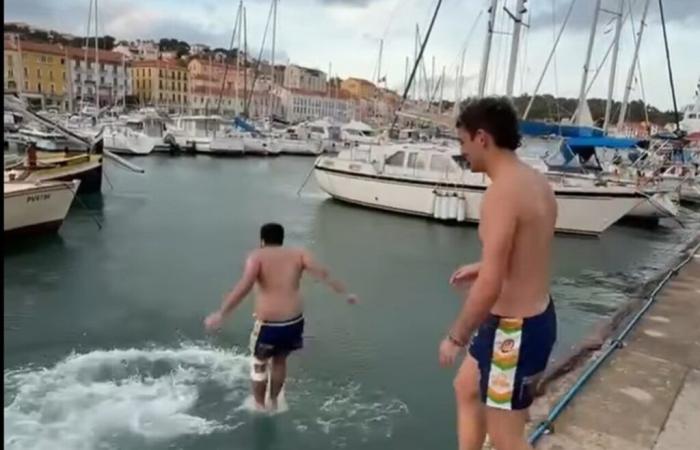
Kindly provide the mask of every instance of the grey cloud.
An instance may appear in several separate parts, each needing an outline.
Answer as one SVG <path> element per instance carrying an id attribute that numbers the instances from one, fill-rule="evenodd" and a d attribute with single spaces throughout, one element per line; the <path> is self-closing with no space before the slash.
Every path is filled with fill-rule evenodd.
<path id="1" fill-rule="evenodd" d="M 321 4 L 334 5 L 340 5 L 358 7 L 365 7 L 376 0 L 319 0 Z"/>
<path id="2" fill-rule="evenodd" d="M 665 18 L 668 24 L 687 24 L 694 20 L 700 19 L 700 10 L 698 0 L 667 0 L 663 2 Z M 576 1 L 566 30 L 580 31 L 589 29 L 593 17 L 594 1 Z M 529 2 L 528 7 L 530 11 L 530 23 L 531 29 L 552 28 L 552 13 L 551 2 Z M 570 4 L 570 0 L 555 0 L 556 15 L 555 26 L 558 31 Z M 658 4 L 658 0 L 651 0 L 648 18 L 649 23 L 660 23 L 660 18 Z M 632 0 L 632 14 L 636 21 L 640 19 L 645 0 Z M 613 10 L 617 8 L 617 0 L 603 0 L 602 9 Z M 605 26 L 611 16 L 603 12 L 600 17 L 599 26 Z M 624 0 L 624 12 L 629 11 L 629 0 Z"/>

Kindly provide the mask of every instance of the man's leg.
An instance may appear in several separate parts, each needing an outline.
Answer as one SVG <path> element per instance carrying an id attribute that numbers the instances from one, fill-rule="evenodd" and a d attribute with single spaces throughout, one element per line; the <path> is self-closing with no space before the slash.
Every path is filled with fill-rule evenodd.
<path id="1" fill-rule="evenodd" d="M 527 419 L 527 409 L 519 410 L 507 410 L 489 407 L 486 407 L 486 418 L 487 428 L 491 443 L 497 450 L 533 450 L 525 438 L 525 427 Z"/>
<path id="2" fill-rule="evenodd" d="M 267 371 L 270 360 L 261 360 L 254 357 L 251 376 L 252 382 L 252 390 L 256 405 L 260 409 L 265 409 L 265 401 L 268 379 L 268 375 Z"/>
<path id="3" fill-rule="evenodd" d="M 460 368 L 454 381 L 457 407 L 457 422 L 459 446 L 459 450 L 481 450 L 485 439 L 486 429 L 483 404 L 481 403 L 479 385 L 480 375 L 477 362 L 471 355 L 467 354 Z"/>
<path id="4" fill-rule="evenodd" d="M 287 354 L 274 356 L 272 359 L 270 390 L 270 395 L 272 407 L 273 409 L 277 409 L 277 399 L 285 382 L 286 376 L 286 366 Z"/>

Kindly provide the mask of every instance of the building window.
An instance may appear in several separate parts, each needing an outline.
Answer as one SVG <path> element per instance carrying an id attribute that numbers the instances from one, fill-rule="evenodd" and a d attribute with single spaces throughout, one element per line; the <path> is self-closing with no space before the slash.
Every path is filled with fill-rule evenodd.
<path id="1" fill-rule="evenodd" d="M 177 86 L 178 91 L 182 90 L 181 89 L 181 83 L 179 82 L 178 81 Z"/>
<path id="2" fill-rule="evenodd" d="M 24 76 L 25 78 L 28 77 L 28 68 L 26 67 L 24 67 Z"/>
<path id="3" fill-rule="evenodd" d="M 42 87 L 41 83 L 37 83 L 37 90 L 40 94 L 42 91 Z"/>
<path id="4" fill-rule="evenodd" d="M 64 72 L 66 71 L 62 72 L 62 80 L 65 81 L 66 81 L 66 72 Z"/>
<path id="5" fill-rule="evenodd" d="M 29 90 L 29 86 L 28 81 L 24 81 L 24 90 L 27 91 Z"/>
<path id="6" fill-rule="evenodd" d="M 100 83 L 104 85 L 105 84 L 105 80 L 104 76 L 101 76 L 100 79 Z"/>
<path id="7" fill-rule="evenodd" d="M 179 71 L 177 74 L 177 80 L 180 80 L 181 78 L 181 74 Z"/>
<path id="8" fill-rule="evenodd" d="M 65 59 L 63 58 L 62 57 L 60 61 L 61 65 L 65 64 Z"/>
<path id="9" fill-rule="evenodd" d="M 100 63 L 100 70 L 103 71 L 105 70 L 105 67 L 104 63 Z"/>
<path id="10" fill-rule="evenodd" d="M 13 78 L 13 73 L 12 69 L 8 69 L 8 76 L 9 78 Z"/>
<path id="11" fill-rule="evenodd" d="M 160 80 L 159 81 L 159 89 L 161 89 L 162 91 L 163 87 L 163 83 L 162 79 Z"/>
<path id="12" fill-rule="evenodd" d="M 7 63 L 8 65 L 12 65 L 13 62 L 12 55 L 7 55 Z"/>
<path id="13" fill-rule="evenodd" d="M 159 69 L 159 77 L 163 77 L 163 70 L 161 69 Z"/>
<path id="14" fill-rule="evenodd" d="M 163 94 L 161 92 L 159 95 L 159 98 L 162 102 L 163 98 Z"/>
<path id="15" fill-rule="evenodd" d="M 148 72 L 148 76 L 151 77 L 151 70 L 149 67 Z"/>
<path id="16" fill-rule="evenodd" d="M 49 71 L 49 80 L 52 81 L 53 81 L 53 71 Z"/>
<path id="17" fill-rule="evenodd" d="M 41 78 L 41 69 L 37 69 L 37 78 Z"/>
<path id="18" fill-rule="evenodd" d="M 55 85 L 53 84 L 52 83 L 50 87 L 51 91 L 51 94 L 54 95 L 55 93 Z"/>

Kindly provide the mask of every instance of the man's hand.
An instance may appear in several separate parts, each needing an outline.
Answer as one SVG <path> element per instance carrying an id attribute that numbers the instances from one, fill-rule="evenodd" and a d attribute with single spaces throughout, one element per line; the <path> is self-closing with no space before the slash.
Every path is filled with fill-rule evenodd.
<path id="1" fill-rule="evenodd" d="M 204 321 L 205 329 L 209 332 L 217 331 L 221 328 L 224 319 L 222 314 L 220 311 L 216 311 L 208 316 Z"/>
<path id="2" fill-rule="evenodd" d="M 447 338 L 444 338 L 440 344 L 439 349 L 439 360 L 442 367 L 448 367 L 453 365 L 457 356 L 462 348 Z"/>
<path id="3" fill-rule="evenodd" d="M 481 263 L 474 263 L 459 267 L 451 276 L 449 282 L 452 285 L 463 283 L 470 283 L 476 280 L 479 273 Z"/>
<path id="4" fill-rule="evenodd" d="M 358 297 L 354 294 L 349 294 L 347 297 L 347 302 L 352 305 L 357 304 L 358 300 Z"/>

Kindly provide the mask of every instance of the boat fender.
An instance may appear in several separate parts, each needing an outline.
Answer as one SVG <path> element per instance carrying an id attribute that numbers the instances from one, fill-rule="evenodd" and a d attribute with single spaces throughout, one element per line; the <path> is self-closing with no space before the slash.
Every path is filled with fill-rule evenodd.
<path id="1" fill-rule="evenodd" d="M 457 195 L 456 193 L 452 193 L 449 197 L 449 208 L 448 212 L 449 216 L 448 218 L 451 219 L 455 219 L 457 218 L 458 208 L 458 200 Z"/>
<path id="2" fill-rule="evenodd" d="M 460 195 L 458 198 L 457 220 L 457 221 L 462 222 L 466 220 L 466 198 Z"/>

